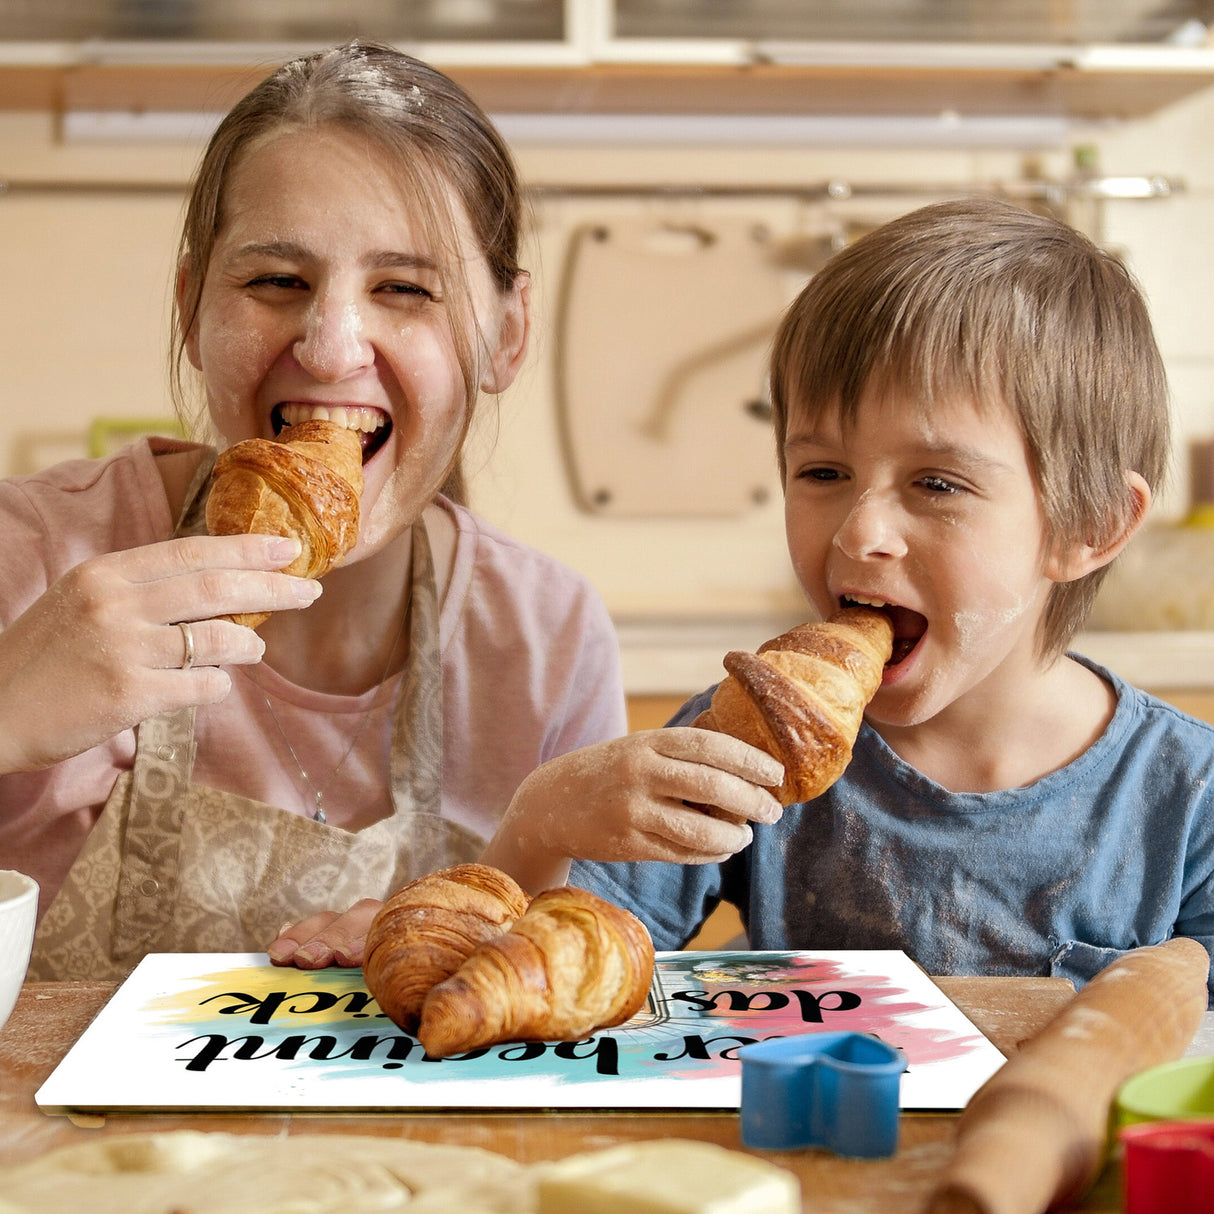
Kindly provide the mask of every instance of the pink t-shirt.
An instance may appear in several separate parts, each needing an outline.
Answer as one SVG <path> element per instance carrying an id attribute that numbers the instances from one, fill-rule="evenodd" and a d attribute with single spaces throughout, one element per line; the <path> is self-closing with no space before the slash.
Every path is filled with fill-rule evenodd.
<path id="1" fill-rule="evenodd" d="M 604 604 L 582 575 L 497 530 L 467 510 L 441 499 L 457 529 L 454 563 L 439 617 L 443 681 L 443 815 L 488 840 L 520 781 L 541 762 L 567 751 L 623 734 L 626 728 L 618 643 Z M 314 809 L 313 790 L 301 775 L 291 745 L 314 786 L 322 788 L 328 822 L 355 831 L 392 812 L 387 776 L 392 716 L 399 676 L 357 698 L 320 693 L 289 683 L 266 665 L 232 668 L 234 691 L 224 702 L 196 710 L 194 781 L 306 814 Z M 169 539 L 173 524 L 153 453 L 181 447 L 159 439 L 134 444 L 103 461 L 72 461 L 34 475 L 0 482 L 0 626 L 11 623 L 64 572 L 89 556 Z M 135 734 L 130 729 L 97 747 L 44 771 L 0 776 L 0 868 L 18 868 L 40 881 L 42 910 L 49 905 L 120 773 L 131 768 Z"/>

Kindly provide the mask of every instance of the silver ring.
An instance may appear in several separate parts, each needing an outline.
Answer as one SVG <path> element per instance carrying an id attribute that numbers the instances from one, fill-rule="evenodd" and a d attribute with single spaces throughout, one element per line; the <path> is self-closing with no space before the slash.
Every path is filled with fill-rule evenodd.
<path id="1" fill-rule="evenodd" d="M 185 670 L 191 669 L 195 660 L 195 648 L 192 630 L 189 624 L 181 621 L 178 626 L 182 634 L 184 645 L 183 656 L 180 669 Z"/>

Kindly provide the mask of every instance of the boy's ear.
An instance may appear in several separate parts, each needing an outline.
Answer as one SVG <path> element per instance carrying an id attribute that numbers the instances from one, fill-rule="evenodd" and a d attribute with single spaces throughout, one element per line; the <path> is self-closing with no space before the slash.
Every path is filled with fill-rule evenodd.
<path id="1" fill-rule="evenodd" d="M 1128 470 L 1126 476 L 1129 507 L 1125 523 L 1119 530 L 1097 542 L 1063 544 L 1047 557 L 1045 573 L 1054 582 L 1067 582 L 1076 580 L 1112 561 L 1121 551 L 1137 531 L 1146 517 L 1152 498 L 1151 488 L 1137 471 Z"/>
<path id="2" fill-rule="evenodd" d="M 524 361 L 528 350 L 530 323 L 530 273 L 522 272 L 517 275 L 512 289 L 505 295 L 495 343 L 481 379 L 480 388 L 487 393 L 501 393 L 512 383 Z"/>

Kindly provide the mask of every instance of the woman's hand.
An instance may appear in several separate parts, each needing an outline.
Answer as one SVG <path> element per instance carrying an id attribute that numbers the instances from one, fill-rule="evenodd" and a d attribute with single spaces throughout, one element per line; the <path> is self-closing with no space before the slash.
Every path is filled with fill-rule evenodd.
<path id="1" fill-rule="evenodd" d="M 366 935 L 382 903 L 373 899 L 362 899 L 345 912 L 321 912 L 295 924 L 285 924 L 267 950 L 271 963 L 282 966 L 293 965 L 302 969 L 317 969 L 329 966 L 362 966 Z"/>
<path id="2" fill-rule="evenodd" d="M 176 539 L 92 558 L 69 570 L 0 635 L 0 774 L 41 769 L 84 751 L 151 716 L 187 706 L 217 702 L 227 696 L 232 683 L 222 664 L 253 664 L 261 659 L 265 645 L 252 629 L 213 617 L 232 613 L 297 608 L 313 601 L 320 592 L 319 583 L 277 572 L 300 552 L 298 540 L 275 536 L 243 535 L 227 537 L 198 536 Z M 189 640 L 179 624 L 189 623 Z M 191 645 L 192 665 L 184 668 Z"/>
<path id="3" fill-rule="evenodd" d="M 775 823 L 783 809 L 767 788 L 782 783 L 783 766 L 767 754 L 723 733 L 690 727 L 676 727 L 635 733 L 561 756 L 540 766 L 520 785 L 499 828 L 481 860 L 506 871 L 533 893 L 566 880 L 569 859 L 612 861 L 658 860 L 679 863 L 722 863 L 752 841 L 751 822 Z"/>

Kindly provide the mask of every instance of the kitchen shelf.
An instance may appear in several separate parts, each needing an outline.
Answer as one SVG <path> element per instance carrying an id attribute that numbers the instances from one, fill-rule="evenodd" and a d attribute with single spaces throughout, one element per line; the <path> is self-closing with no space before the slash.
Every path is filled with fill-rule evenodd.
<path id="1" fill-rule="evenodd" d="M 968 64 L 961 55 L 942 62 L 925 53 L 918 65 L 907 50 L 895 61 L 864 61 L 861 50 L 851 48 L 846 59 L 805 63 L 687 63 L 493 64 L 432 60 L 469 89 L 487 110 L 500 113 L 669 114 L 935 115 L 1060 117 L 1074 121 L 1128 120 L 1148 115 L 1214 85 L 1214 50 L 1185 50 L 1095 55 L 1091 53 L 1021 61 L 1001 55 Z M 155 47 L 142 47 L 138 61 L 99 61 L 94 49 L 51 46 L 37 48 L 0 43 L 0 110 L 220 111 L 228 107 L 284 56 L 269 48 L 231 60 L 181 61 L 181 48 L 174 48 L 175 61 L 156 62 Z"/>
<path id="2" fill-rule="evenodd" d="M 1042 66 L 943 67 L 861 63 L 710 65 L 601 64 L 579 69 L 547 68 L 500 73 L 488 68 L 450 69 L 489 110 L 573 110 L 583 113 L 661 113 L 802 114 L 864 116 L 937 114 L 1051 116 L 1098 121 L 1144 116 L 1214 84 L 1214 57 L 1204 56 L 1184 69 L 1163 71 L 1114 67 Z"/>

